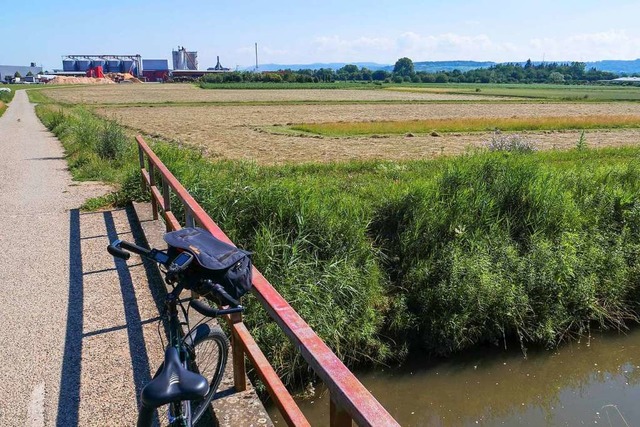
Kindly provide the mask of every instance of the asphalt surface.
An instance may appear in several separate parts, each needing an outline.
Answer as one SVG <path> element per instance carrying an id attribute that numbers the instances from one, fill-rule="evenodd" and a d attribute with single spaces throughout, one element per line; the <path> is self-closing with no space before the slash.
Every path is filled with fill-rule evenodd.
<path id="1" fill-rule="evenodd" d="M 0 385 L 0 426 L 14 426 L 135 425 L 138 392 L 161 361 L 162 351 L 156 329 L 158 310 L 149 290 L 146 271 L 135 256 L 127 264 L 109 257 L 105 249 L 109 241 L 118 237 L 131 240 L 133 224 L 130 212 L 122 210 L 82 214 L 78 209 L 86 198 L 103 194 L 108 188 L 97 184 L 72 182 L 61 145 L 40 123 L 24 91 L 18 91 L 5 114 L 0 119 L 0 367 L 2 371 Z"/>

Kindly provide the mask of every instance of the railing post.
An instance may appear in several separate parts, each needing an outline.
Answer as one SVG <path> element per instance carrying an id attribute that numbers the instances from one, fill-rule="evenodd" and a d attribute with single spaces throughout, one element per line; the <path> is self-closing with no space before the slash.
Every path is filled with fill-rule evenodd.
<path id="1" fill-rule="evenodd" d="M 245 356 L 241 345 L 240 340 L 235 331 L 235 328 L 231 328 L 232 332 L 232 356 L 234 380 L 234 384 L 236 391 L 240 392 L 247 390 Z M 242 323 L 242 316 L 239 312 L 231 315 L 231 321 L 234 323 Z"/>
<path id="2" fill-rule="evenodd" d="M 352 420 L 349 414 L 337 405 L 334 400 L 333 396 L 330 397 L 330 427 L 352 427 Z"/>
<path id="3" fill-rule="evenodd" d="M 155 168 L 153 164 L 149 158 L 148 167 L 149 179 L 150 183 L 150 187 L 152 188 L 156 186 L 155 177 Z M 158 208 L 156 199 L 152 195 L 151 200 L 151 202 L 153 214 L 153 219 L 156 220 L 158 219 Z"/>
<path id="4" fill-rule="evenodd" d="M 170 196 L 170 188 L 166 179 L 163 177 L 162 182 L 163 180 L 163 195 L 165 211 L 165 215 L 167 214 L 166 213 L 171 211 Z M 166 227 L 167 231 L 171 231 L 169 221 L 166 222 Z"/>

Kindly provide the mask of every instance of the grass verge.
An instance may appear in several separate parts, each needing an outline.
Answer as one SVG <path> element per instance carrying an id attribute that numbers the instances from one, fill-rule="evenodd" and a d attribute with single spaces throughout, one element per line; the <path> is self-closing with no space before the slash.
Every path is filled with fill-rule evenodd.
<path id="1" fill-rule="evenodd" d="M 551 346 L 594 327 L 623 329 L 637 320 L 640 298 L 640 148 L 531 152 L 479 151 L 457 158 L 404 162 L 356 162 L 263 167 L 247 162 L 211 162 L 191 150 L 156 141 L 152 147 L 169 168 L 236 243 L 255 252 L 254 263 L 331 348 L 350 366 L 402 358 L 408 351 L 447 354 L 481 344 L 519 340 L 522 346 L 533 343 Z M 119 203 L 140 197 L 135 150 L 127 147 L 119 158 L 101 158 L 95 150 L 107 126 L 81 108 L 62 112 L 50 105 L 38 108 L 42 121 L 63 140 L 74 176 L 120 182 Z M 294 345 L 288 342 L 255 300 L 249 296 L 246 321 L 259 344 L 284 381 L 292 385 L 308 378 L 310 373 Z"/>
<path id="2" fill-rule="evenodd" d="M 613 116 L 609 115 L 600 115 L 596 116 L 584 116 L 502 118 L 496 117 L 449 119 L 441 119 L 398 121 L 346 122 L 296 124 L 289 127 L 291 130 L 326 136 L 344 137 L 349 136 L 366 136 L 384 134 L 398 134 L 415 133 L 422 134 L 434 132 L 474 132 L 499 130 L 504 131 L 526 131 L 585 129 L 609 129 L 636 128 L 640 127 L 640 116 L 634 115 Z"/>
<path id="3" fill-rule="evenodd" d="M 7 104 L 11 102 L 15 94 L 15 92 L 12 88 L 10 92 L 4 91 L 0 91 L 0 117 L 3 115 L 7 108 Z M 0 86 L 0 88 L 4 87 L 5 86 Z"/>

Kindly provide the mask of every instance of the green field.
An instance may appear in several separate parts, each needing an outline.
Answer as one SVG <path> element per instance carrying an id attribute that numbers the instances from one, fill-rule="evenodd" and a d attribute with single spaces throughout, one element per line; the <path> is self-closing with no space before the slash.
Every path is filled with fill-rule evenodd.
<path id="1" fill-rule="evenodd" d="M 417 84 L 407 85 L 402 85 L 386 87 L 386 90 L 417 92 L 425 92 L 490 96 L 559 101 L 600 102 L 629 101 L 640 101 L 640 86 L 598 85 L 562 85 L 522 84 Z"/>

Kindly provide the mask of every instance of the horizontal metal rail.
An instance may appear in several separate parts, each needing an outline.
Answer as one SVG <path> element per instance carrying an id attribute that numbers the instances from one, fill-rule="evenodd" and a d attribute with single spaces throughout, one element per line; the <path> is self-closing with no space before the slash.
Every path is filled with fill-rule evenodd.
<path id="1" fill-rule="evenodd" d="M 399 425 L 310 327 L 254 266 L 253 273 L 253 293 L 271 317 L 300 351 L 303 357 L 328 388 L 330 392 L 330 425 L 335 427 L 350 426 L 354 420 L 359 426 L 395 426 Z M 181 227 L 171 208 L 170 190 L 181 201 L 185 212 L 185 224 L 200 226 L 227 243 L 234 244 L 192 197 L 149 147 L 141 136 L 137 136 L 143 189 L 151 192 L 154 218 L 161 212 L 166 222 L 167 230 L 175 230 Z M 310 425 L 242 321 L 242 316 L 233 316 L 228 319 L 232 329 L 234 379 L 236 390 L 246 390 L 245 375 L 245 355 L 249 358 L 288 425 L 293 426 Z M 162 177 L 162 192 L 156 187 L 155 173 Z"/>

